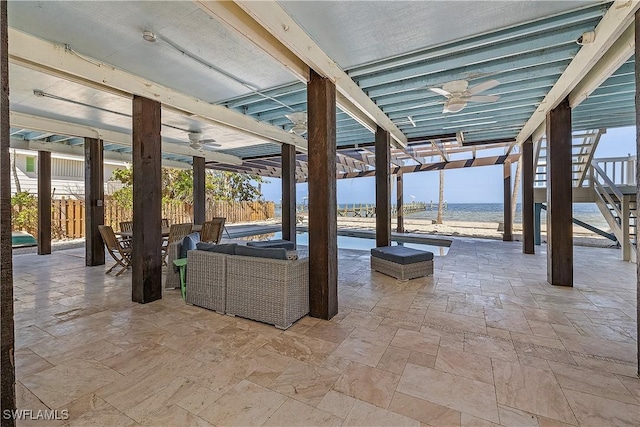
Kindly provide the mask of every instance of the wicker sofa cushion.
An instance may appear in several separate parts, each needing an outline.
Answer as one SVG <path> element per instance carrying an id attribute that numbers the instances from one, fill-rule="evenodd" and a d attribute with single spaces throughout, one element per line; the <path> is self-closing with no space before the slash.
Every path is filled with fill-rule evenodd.
<path id="1" fill-rule="evenodd" d="M 211 252 L 220 253 L 230 255 L 236 254 L 236 248 L 239 247 L 236 243 L 224 244 L 218 244 L 201 242 L 196 244 L 196 249 Z"/>
<path id="2" fill-rule="evenodd" d="M 388 246 L 371 249 L 371 256 L 387 260 L 399 264 L 404 265 L 433 260 L 433 253 L 431 252 L 418 250 L 401 246 Z"/>
<path id="3" fill-rule="evenodd" d="M 286 240 L 278 239 L 273 240 L 249 242 L 248 242 L 246 246 L 261 248 L 283 248 L 287 250 L 294 250 L 295 248 L 293 242 Z"/>
<path id="4" fill-rule="evenodd" d="M 238 246 L 235 251 L 235 255 L 263 258 L 287 260 L 286 250 L 283 248 L 260 248 L 244 246 Z"/>
<path id="5" fill-rule="evenodd" d="M 187 258 L 187 251 L 196 249 L 196 245 L 200 242 L 200 235 L 197 231 L 184 237 L 180 249 L 180 253 L 179 258 Z"/>

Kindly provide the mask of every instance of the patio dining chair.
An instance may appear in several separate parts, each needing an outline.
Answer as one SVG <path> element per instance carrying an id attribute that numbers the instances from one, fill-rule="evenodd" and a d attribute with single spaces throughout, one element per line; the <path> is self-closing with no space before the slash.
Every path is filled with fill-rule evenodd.
<path id="1" fill-rule="evenodd" d="M 119 224 L 121 233 L 122 232 L 128 232 L 132 233 L 133 231 L 133 221 L 121 221 Z M 125 240 L 130 240 L 133 238 L 130 236 L 123 236 L 122 239 Z"/>
<path id="2" fill-rule="evenodd" d="M 162 248 L 162 264 L 167 265 L 168 248 L 172 243 L 180 241 L 187 235 L 191 233 L 192 229 L 192 223 L 184 223 L 182 224 L 172 224 L 169 229 L 169 234 L 168 238 Z"/>
<path id="3" fill-rule="evenodd" d="M 202 224 L 202 227 L 200 239 L 203 242 L 208 242 L 219 243 L 222 237 L 222 235 L 226 218 L 222 217 L 214 217 L 211 221 L 207 221 Z"/>
<path id="4" fill-rule="evenodd" d="M 122 267 L 120 271 L 115 275 L 118 276 L 121 274 L 131 266 L 131 254 L 132 256 L 131 240 L 118 239 L 115 234 L 111 226 L 103 225 L 99 225 L 98 228 L 104 243 L 109 253 L 116 262 L 110 269 L 105 272 L 106 275 L 118 266 Z"/>
<path id="5" fill-rule="evenodd" d="M 133 230 L 133 221 L 121 221 L 119 224 L 121 233 L 122 232 L 132 232 Z"/>

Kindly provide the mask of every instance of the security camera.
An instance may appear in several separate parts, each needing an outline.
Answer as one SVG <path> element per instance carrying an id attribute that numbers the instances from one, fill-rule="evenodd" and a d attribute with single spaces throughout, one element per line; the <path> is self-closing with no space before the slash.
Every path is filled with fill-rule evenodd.
<path id="1" fill-rule="evenodd" d="M 579 36 L 576 42 L 579 45 L 584 45 L 589 44 L 594 42 L 595 38 L 595 32 L 593 31 L 588 31 Z"/>

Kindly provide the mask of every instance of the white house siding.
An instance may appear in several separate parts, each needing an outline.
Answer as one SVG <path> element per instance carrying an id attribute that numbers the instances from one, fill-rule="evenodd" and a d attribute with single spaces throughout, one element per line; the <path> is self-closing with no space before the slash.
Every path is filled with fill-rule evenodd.
<path id="1" fill-rule="evenodd" d="M 59 158 L 52 155 L 52 175 L 51 186 L 54 198 L 67 197 L 84 197 L 84 161 L 65 158 Z M 32 154 L 16 153 L 15 159 L 17 168 L 17 173 L 22 191 L 28 191 L 33 194 L 37 194 L 37 162 L 38 158 L 37 153 Z M 105 195 L 120 187 L 115 183 L 109 181 L 114 170 L 125 166 L 124 165 L 104 164 L 104 173 Z M 34 157 L 35 172 L 27 172 L 27 157 Z M 15 194 L 16 190 L 15 180 L 12 173 L 11 182 L 12 194 Z"/>

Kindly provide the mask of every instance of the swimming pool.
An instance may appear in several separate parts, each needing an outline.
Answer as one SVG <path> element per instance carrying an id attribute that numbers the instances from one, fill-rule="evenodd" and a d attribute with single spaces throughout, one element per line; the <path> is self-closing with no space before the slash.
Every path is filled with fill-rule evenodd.
<path id="1" fill-rule="evenodd" d="M 342 249 L 363 250 L 369 250 L 376 247 L 376 242 L 374 238 L 367 237 L 362 233 L 347 231 L 338 231 L 337 242 L 338 248 Z M 415 241 L 409 242 L 405 238 L 400 241 L 392 241 L 392 245 L 402 245 L 406 247 L 432 252 L 436 256 L 443 256 L 448 253 L 449 247 L 440 245 L 417 243 Z M 296 238 L 296 244 L 302 246 L 308 246 L 309 242 L 309 236 L 308 232 L 298 232 Z M 272 238 L 269 234 L 269 239 L 282 239 L 282 232 L 274 232 Z M 442 241 L 443 245 L 451 242 Z M 414 237 L 412 240 L 416 240 Z"/>

